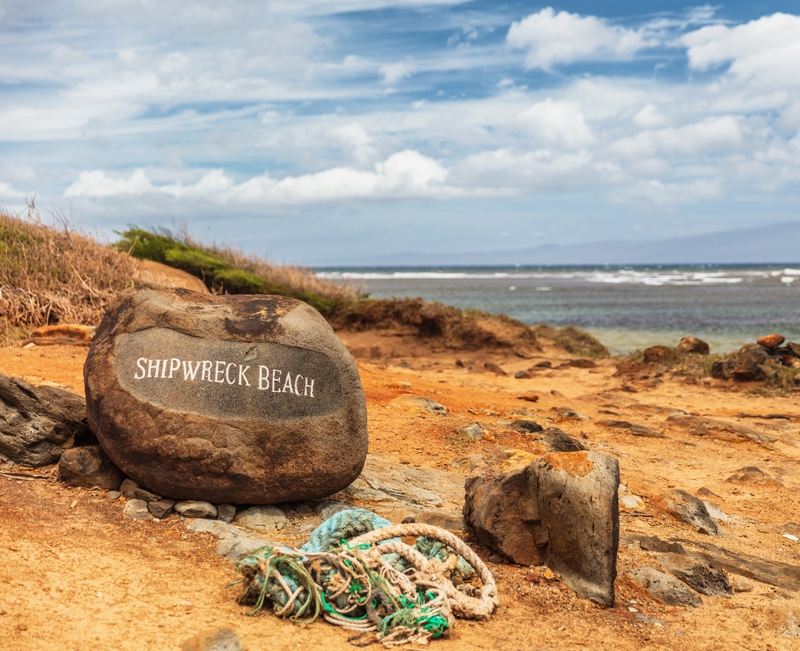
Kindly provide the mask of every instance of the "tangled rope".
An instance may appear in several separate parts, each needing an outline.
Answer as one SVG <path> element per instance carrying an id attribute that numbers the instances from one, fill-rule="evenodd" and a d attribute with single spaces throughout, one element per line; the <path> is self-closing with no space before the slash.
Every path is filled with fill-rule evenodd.
<path id="1" fill-rule="evenodd" d="M 244 586 L 238 602 L 254 606 L 249 614 L 257 614 L 269 600 L 276 614 L 299 624 L 308 624 L 320 617 L 333 624 L 357 633 L 348 640 L 359 647 L 380 641 L 386 647 L 413 642 L 422 644 L 446 634 L 456 618 L 487 619 L 498 605 L 494 579 L 480 558 L 461 540 L 447 531 L 431 525 L 409 524 L 386 526 L 363 533 L 359 530 L 381 523 L 381 518 L 363 510 L 337 513 L 335 522 L 327 521 L 312 534 L 312 542 L 297 551 L 277 545 L 262 547 L 238 564 Z M 464 563 L 471 566 L 484 585 L 479 590 L 457 579 Z M 343 528 L 357 536 L 332 548 L 328 534 Z M 418 541 L 427 541 L 423 548 L 435 550 L 430 557 L 398 539 L 408 536 L 422 536 Z"/>

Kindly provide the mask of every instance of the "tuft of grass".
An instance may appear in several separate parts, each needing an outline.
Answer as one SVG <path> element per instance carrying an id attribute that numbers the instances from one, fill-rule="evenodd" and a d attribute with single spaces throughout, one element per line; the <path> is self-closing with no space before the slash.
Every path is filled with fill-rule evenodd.
<path id="1" fill-rule="evenodd" d="M 106 309 L 122 289 L 133 286 L 136 264 L 130 257 L 69 226 L 63 215 L 56 215 L 56 226 L 50 226 L 43 223 L 32 201 L 27 216 L 18 218 L 0 210 L 0 336 L 7 346 L 13 340 L 25 338 L 30 330 L 44 325 L 67 323 L 94 325 L 98 323 Z"/>
<path id="2" fill-rule="evenodd" d="M 162 229 L 155 232 L 133 226 L 119 234 L 122 238 L 114 244 L 119 250 L 126 251 L 137 258 L 151 260 L 183 270 L 202 279 L 212 293 L 221 294 L 272 294 L 291 297 L 304 301 L 325 315 L 329 315 L 339 306 L 355 301 L 364 296 L 360 288 L 349 284 L 339 284 L 316 277 L 313 270 L 300 267 L 273 264 L 255 255 L 248 255 L 235 248 L 200 243 L 184 230 L 178 232 Z"/>
<path id="3" fill-rule="evenodd" d="M 570 325 L 560 329 L 540 322 L 534 329 L 537 336 L 542 338 L 551 340 L 554 344 L 572 354 L 583 357 L 596 358 L 604 358 L 609 356 L 609 350 L 598 340 L 587 332 Z"/>

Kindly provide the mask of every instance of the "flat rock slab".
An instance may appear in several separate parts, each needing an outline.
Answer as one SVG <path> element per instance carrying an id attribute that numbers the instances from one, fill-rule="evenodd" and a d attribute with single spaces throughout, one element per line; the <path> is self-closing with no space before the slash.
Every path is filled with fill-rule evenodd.
<path id="1" fill-rule="evenodd" d="M 368 455 L 364 468 L 358 480 L 343 492 L 348 495 L 357 499 L 380 502 L 401 501 L 413 506 L 441 507 L 447 503 L 460 505 L 463 501 L 464 492 L 462 475 L 429 468 L 414 468 L 372 455 Z"/>
<path id="2" fill-rule="evenodd" d="M 724 571 L 708 563 L 705 559 L 686 554 L 664 553 L 657 558 L 664 568 L 697 592 L 710 596 L 732 596 L 734 591 Z"/>
<path id="3" fill-rule="evenodd" d="M 321 498 L 347 487 L 361 472 L 367 453 L 366 404 L 355 362 L 322 316 L 304 302 L 277 296 L 208 296 L 182 289 L 164 290 L 137 289 L 124 291 L 104 316 L 88 356 L 85 371 L 88 419 L 108 456 L 134 481 L 162 496 L 180 500 L 198 499 L 216 504 L 265 504 Z"/>
<path id="4" fill-rule="evenodd" d="M 21 465 L 36 467 L 57 463 L 62 453 L 76 444 L 96 442 L 94 436 L 87 425 L 85 401 L 82 397 L 54 387 L 32 385 L 22 379 L 9 377 L 0 374 L 0 454 Z"/>
<path id="5" fill-rule="evenodd" d="M 657 496 L 653 500 L 656 505 L 677 518 L 687 523 L 703 529 L 711 535 L 717 535 L 723 532 L 717 523 L 711 516 L 703 501 L 680 489 L 676 489 Z"/>

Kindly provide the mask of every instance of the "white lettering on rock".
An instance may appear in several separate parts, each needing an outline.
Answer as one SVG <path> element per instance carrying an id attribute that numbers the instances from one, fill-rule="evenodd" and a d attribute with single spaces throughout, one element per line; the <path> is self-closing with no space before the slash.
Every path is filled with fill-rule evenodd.
<path id="1" fill-rule="evenodd" d="M 136 359 L 133 379 L 139 381 L 147 379 L 187 382 L 194 382 L 198 380 L 202 382 L 217 383 L 246 388 L 251 386 L 248 376 L 249 366 L 223 360 L 184 360 L 174 357 L 166 359 L 152 359 L 141 357 Z M 314 398 L 315 378 L 308 377 L 291 370 L 259 365 L 257 390 L 273 393 L 288 393 L 299 397 Z"/>

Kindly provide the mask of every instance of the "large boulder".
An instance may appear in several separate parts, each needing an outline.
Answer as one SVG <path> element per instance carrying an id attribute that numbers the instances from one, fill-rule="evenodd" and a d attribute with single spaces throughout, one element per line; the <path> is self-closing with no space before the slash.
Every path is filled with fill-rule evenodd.
<path id="1" fill-rule="evenodd" d="M 617 459 L 597 452 L 577 451 L 550 453 L 528 464 L 506 469 L 478 468 L 467 479 L 464 518 L 478 541 L 524 565 L 546 564 L 561 575 L 562 580 L 579 594 L 605 606 L 613 605 L 619 530 L 618 494 L 619 470 Z"/>
<path id="2" fill-rule="evenodd" d="M 341 490 L 358 477 L 367 456 L 366 402 L 354 361 L 322 316 L 306 303 L 278 296 L 210 296 L 182 289 L 166 290 L 133 289 L 122 293 L 103 318 L 85 364 L 85 378 L 88 420 L 110 458 L 132 479 L 163 497 L 235 504 L 264 504 L 320 498 Z"/>
<path id="3" fill-rule="evenodd" d="M 43 386 L 37 387 L 23 380 L 0 375 L 0 454 L 21 465 L 36 467 L 58 462 L 62 453 L 77 443 L 97 443 L 87 425 L 85 401 L 82 397 L 54 387 Z"/>

